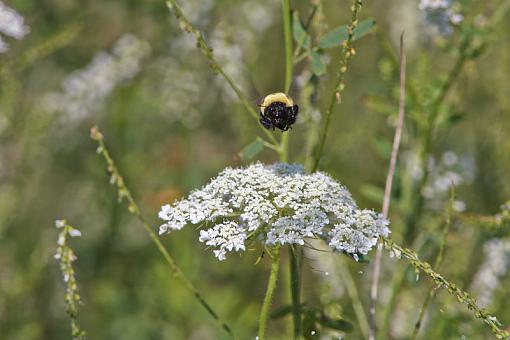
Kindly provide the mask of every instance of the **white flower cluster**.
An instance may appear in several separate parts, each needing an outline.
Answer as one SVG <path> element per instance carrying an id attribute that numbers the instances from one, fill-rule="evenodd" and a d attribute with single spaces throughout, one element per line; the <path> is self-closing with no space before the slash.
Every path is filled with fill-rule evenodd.
<path id="1" fill-rule="evenodd" d="M 30 28 L 24 24 L 24 18 L 18 13 L 13 9 L 7 6 L 0 0 L 0 32 L 8 36 L 19 40 L 23 39 L 25 35 L 29 33 Z M 0 34 L 0 53 L 3 53 L 9 50 L 8 44 L 4 41 L 2 36 Z"/>
<path id="2" fill-rule="evenodd" d="M 429 173 L 427 182 L 421 193 L 427 200 L 427 207 L 438 212 L 444 209 L 444 204 L 448 201 L 450 190 L 453 184 L 457 188 L 460 186 L 469 184 L 474 181 L 476 173 L 476 165 L 472 157 L 468 156 L 458 156 L 454 151 L 447 150 L 438 158 L 429 156 L 427 166 Z M 416 152 L 408 152 L 403 154 L 403 158 L 405 162 L 407 170 L 416 181 L 421 179 L 423 175 L 420 158 Z M 453 206 L 453 210 L 462 212 L 466 210 L 466 203 L 460 200 L 456 200 Z"/>
<path id="3" fill-rule="evenodd" d="M 166 222 L 160 226 L 160 234 L 183 228 L 188 223 L 211 228 L 200 231 L 200 241 L 214 248 L 217 259 L 224 260 L 227 251 L 244 250 L 246 241 L 260 240 L 268 245 L 305 244 L 305 238 L 317 238 L 325 240 L 332 249 L 348 253 L 357 259 L 359 254 L 366 254 L 376 243 L 379 236 L 387 236 L 389 232 L 388 223 L 381 215 L 369 210 L 360 210 L 347 190 L 331 177 L 321 172 L 306 174 L 302 166 L 279 163 L 268 165 L 256 163 L 244 168 L 228 168 L 224 170 L 206 186 L 191 193 L 188 198 L 176 202 L 172 205 L 164 205 L 158 215 Z"/>
<path id="4" fill-rule="evenodd" d="M 83 69 L 75 71 L 64 79 L 62 83 L 63 92 L 54 92 L 47 95 L 45 99 L 46 108 L 51 111 L 63 112 L 67 114 L 70 121 L 74 122 L 78 122 L 85 118 L 88 114 L 97 110 L 100 108 L 106 96 L 108 96 L 118 84 L 124 81 L 132 79 L 140 70 L 141 66 L 141 60 L 149 55 L 150 48 L 147 42 L 142 40 L 131 34 L 126 34 L 116 41 L 112 49 L 111 53 L 103 52 L 97 53 L 92 62 Z"/>
<path id="5" fill-rule="evenodd" d="M 419 5 L 419 9 L 423 11 L 425 14 L 426 21 L 432 24 L 437 27 L 440 33 L 445 34 L 449 34 L 451 31 L 451 25 L 457 25 L 461 23 L 464 19 L 463 15 L 458 12 L 457 8 L 457 4 L 454 4 L 452 0 L 420 0 Z"/>
<path id="6" fill-rule="evenodd" d="M 510 265 L 510 238 L 505 239 L 493 239 L 486 242 L 484 249 L 485 259 L 475 277 L 471 288 L 478 297 L 478 302 L 480 306 L 487 307 L 492 300 L 495 289 L 496 290 L 500 283 L 501 278 L 506 274 Z"/>

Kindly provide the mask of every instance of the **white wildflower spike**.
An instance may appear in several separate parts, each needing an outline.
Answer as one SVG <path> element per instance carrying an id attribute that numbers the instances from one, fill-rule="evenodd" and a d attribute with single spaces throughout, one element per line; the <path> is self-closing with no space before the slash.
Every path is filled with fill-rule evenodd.
<path id="1" fill-rule="evenodd" d="M 317 238 L 325 240 L 332 249 L 348 253 L 357 259 L 359 254 L 366 254 L 376 244 L 379 237 L 389 235 L 388 222 L 381 215 L 369 210 L 360 210 L 347 190 L 340 184 L 329 176 L 321 172 L 306 174 L 302 166 L 279 163 L 268 165 L 257 163 L 244 168 L 228 168 L 224 170 L 208 184 L 199 190 L 192 192 L 187 198 L 162 207 L 159 216 L 165 223 L 160 226 L 160 234 L 182 229 L 186 224 L 200 225 L 205 224 L 214 226 L 200 232 L 200 241 L 213 248 L 217 259 L 224 260 L 227 252 L 245 250 L 245 243 L 250 235 L 260 235 L 262 241 L 267 245 L 304 244 L 306 238 Z"/>
<path id="2" fill-rule="evenodd" d="M 43 102 L 46 109 L 52 111 L 66 113 L 65 119 L 75 123 L 79 123 L 93 113 L 100 110 L 106 98 L 119 84 L 131 80 L 140 72 L 142 65 L 142 60 L 150 54 L 151 50 L 147 42 L 132 34 L 125 34 L 114 43 L 111 52 L 99 51 L 90 63 L 82 69 L 74 71 L 62 81 L 62 92 L 51 92 L 46 95 Z"/>
<path id="3" fill-rule="evenodd" d="M 488 307 L 493 299 L 494 294 L 499 286 L 502 278 L 504 277 L 508 270 L 510 265 L 510 238 L 505 238 L 503 239 L 492 239 L 486 242 L 484 246 L 484 250 L 485 260 L 481 265 L 475 277 L 471 286 L 471 290 L 478 296 L 478 302 L 481 307 Z"/>

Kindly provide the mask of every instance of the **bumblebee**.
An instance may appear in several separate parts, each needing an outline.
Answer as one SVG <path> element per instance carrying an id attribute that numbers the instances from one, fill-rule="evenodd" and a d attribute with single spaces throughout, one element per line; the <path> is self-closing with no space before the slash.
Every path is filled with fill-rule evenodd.
<path id="1" fill-rule="evenodd" d="M 284 93 L 278 92 L 266 96 L 260 106 L 260 122 L 265 128 L 274 130 L 276 127 L 282 131 L 288 131 L 296 121 L 298 113 L 298 107 L 289 96 Z"/>

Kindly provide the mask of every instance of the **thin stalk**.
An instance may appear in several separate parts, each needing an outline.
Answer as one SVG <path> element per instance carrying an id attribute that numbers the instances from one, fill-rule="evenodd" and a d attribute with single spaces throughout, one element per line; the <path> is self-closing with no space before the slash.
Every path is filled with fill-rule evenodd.
<path id="1" fill-rule="evenodd" d="M 454 65 L 449 73 L 447 78 L 441 86 L 437 95 L 431 104 L 431 111 L 427 118 L 427 122 L 422 137 L 422 145 L 420 154 L 421 172 L 423 174 L 417 186 L 413 191 L 416 195 L 411 206 L 411 208 L 405 219 L 405 226 L 404 241 L 408 243 L 412 242 L 415 235 L 415 227 L 421 217 L 423 210 L 424 198 L 421 193 L 428 180 L 429 174 L 429 169 L 427 159 L 431 151 L 433 138 L 441 106 L 450 90 L 460 74 L 463 67 L 468 58 L 469 39 L 467 37 L 460 46 L 460 54 Z"/>
<path id="2" fill-rule="evenodd" d="M 290 246 L 289 256 L 290 284 L 292 307 L 294 339 L 300 336 L 301 330 L 300 292 L 300 255 L 298 250 Z M 285 93 L 289 93 L 292 82 L 294 61 L 291 26 L 291 21 L 290 0 L 282 0 L 282 10 L 284 35 L 285 57 L 285 80 L 284 87 Z M 280 161 L 288 164 L 288 154 L 290 131 L 286 131 L 282 133 L 280 144 Z"/>
<path id="3" fill-rule="evenodd" d="M 451 219 L 455 197 L 455 187 L 452 185 L 450 193 L 450 200 L 446 215 L 445 226 L 442 233 L 439 249 L 434 265 L 434 270 L 438 270 L 442 263 L 448 235 L 451 224 Z M 415 340 L 417 337 L 430 301 L 434 298 L 436 294 L 436 290 L 434 286 L 432 286 L 427 294 L 419 313 L 419 315 L 414 327 L 413 332 L 411 339 Z"/>
<path id="4" fill-rule="evenodd" d="M 337 78 L 329 105 L 326 113 L 326 117 L 323 129 L 321 133 L 312 171 L 313 172 L 317 171 L 322 154 L 331 121 L 331 118 L 336 104 L 341 102 L 341 93 L 345 87 L 344 82 L 344 78 L 347 71 L 348 63 L 349 59 L 356 53 L 352 45 L 353 41 L 353 31 L 356 27 L 358 23 L 358 13 L 362 6 L 362 1 L 356 0 L 352 8 L 352 15 L 350 24 L 348 26 L 348 37 L 343 44 L 343 53 L 339 65 L 339 69 Z"/>
<path id="5" fill-rule="evenodd" d="M 404 33 L 402 33 L 400 39 L 400 89 L 399 108 L 398 119 L 395 131 L 389 167 L 386 179 L 382 211 L 384 218 L 388 218 L 389 207 L 391 198 L 392 185 L 400 143 L 403 128 L 405 109 L 405 91 L 406 69 L 406 57 L 404 51 Z M 374 340 L 376 336 L 376 307 L 378 295 L 378 290 L 382 252 L 382 247 L 378 245 L 376 252 L 372 282 L 370 300 L 370 318 L 369 339 Z"/>
<path id="6" fill-rule="evenodd" d="M 284 31 L 285 60 L 285 81 L 284 86 L 285 92 L 289 91 L 292 83 L 293 69 L 293 51 L 292 40 L 291 21 L 290 0 L 282 0 L 282 8 Z"/>
<path id="7" fill-rule="evenodd" d="M 369 324 L 367 316 L 360 297 L 358 289 L 350 270 L 343 260 L 337 266 L 337 267 L 342 278 L 348 295 L 353 305 L 354 312 L 361 332 L 364 338 L 368 337 L 369 328 Z"/>
<path id="8" fill-rule="evenodd" d="M 289 246 L 289 255 L 290 277 L 292 307 L 293 326 L 294 339 L 298 339 L 301 334 L 301 304 L 300 300 L 301 282 L 301 258 L 300 249 L 294 248 L 293 246 Z"/>
<path id="9" fill-rule="evenodd" d="M 292 40 L 291 21 L 290 0 L 282 0 L 282 9 L 283 21 L 284 35 L 285 57 L 285 77 L 284 86 L 285 94 L 289 92 L 292 83 L 293 71 L 293 51 Z M 280 155 L 281 161 L 287 163 L 288 161 L 288 151 L 290 131 L 286 131 L 282 133 L 280 144 L 281 153 Z"/>
<path id="10" fill-rule="evenodd" d="M 267 322 L 270 307 L 272 299 L 276 285 L 278 275 L 280 263 L 280 247 L 276 247 L 272 254 L 272 262 L 270 274 L 263 304 L 260 314 L 259 321 L 258 336 L 258 340 L 264 340 L 266 332 Z"/>
<path id="11" fill-rule="evenodd" d="M 480 308 L 477 304 L 475 299 L 468 293 L 460 288 L 454 283 L 448 280 L 442 275 L 434 270 L 430 264 L 420 259 L 414 250 L 400 246 L 388 238 L 383 238 L 385 248 L 389 251 L 408 261 L 417 273 L 422 272 L 431 279 L 437 288 L 444 288 L 451 296 L 455 297 L 459 304 L 465 305 L 472 313 L 474 317 L 479 319 L 489 327 L 495 336 L 499 339 L 506 339 L 510 338 L 510 332 L 502 329 L 502 325 L 494 315 L 489 314 L 487 310 Z"/>
<path id="12" fill-rule="evenodd" d="M 400 292 L 405 282 L 405 277 L 410 265 L 406 265 L 403 270 L 396 271 L 393 276 L 389 291 L 390 295 L 384 309 L 384 313 L 382 313 L 382 321 L 383 321 L 380 334 L 389 334 L 389 330 L 392 319 L 392 313 L 398 301 L 398 292 Z M 412 248 L 417 252 L 415 253 L 420 253 L 424 246 L 428 240 L 425 234 L 421 233 L 413 243 Z"/>
<path id="13" fill-rule="evenodd" d="M 199 292 L 190 280 L 187 278 L 182 270 L 164 246 L 150 225 L 146 221 L 141 212 L 129 189 L 126 185 L 107 149 L 105 144 L 103 135 L 96 125 L 91 130 L 91 138 L 98 143 L 98 147 L 97 151 L 104 159 L 107 165 L 107 169 L 111 176 L 111 183 L 116 185 L 118 190 L 119 200 L 126 199 L 128 204 L 128 211 L 138 219 L 148 234 L 150 238 L 169 266 L 174 277 L 178 279 L 198 302 L 205 308 L 208 313 L 218 324 L 222 328 L 233 338 L 237 339 L 228 325 L 217 314 Z"/>
<path id="14" fill-rule="evenodd" d="M 176 0 L 167 0 L 166 3 L 169 10 L 173 12 L 179 23 L 180 28 L 184 31 L 193 34 L 196 40 L 197 46 L 204 56 L 208 59 L 210 68 L 215 72 L 219 74 L 224 78 L 240 100 L 242 104 L 251 116 L 258 122 L 259 120 L 259 114 L 252 104 L 248 100 L 244 94 L 231 77 L 226 73 L 217 60 L 212 50 L 206 42 L 204 37 L 200 31 L 192 25 L 190 21 L 186 17 Z M 278 144 L 273 134 L 266 129 L 260 124 L 258 124 L 273 144 Z"/>
<path id="15" fill-rule="evenodd" d="M 427 164 L 427 159 L 432 147 L 432 141 L 437 123 L 436 121 L 439 115 L 441 107 L 446 98 L 448 93 L 460 74 L 466 61 L 479 54 L 478 52 L 484 48 L 485 44 L 475 49 L 471 46 L 471 42 L 474 37 L 469 34 L 460 42 L 459 51 L 459 55 L 455 63 L 441 87 L 436 97 L 431 104 L 431 110 L 427 120 L 427 125 L 424 132 L 422 140 L 422 148 L 420 156 L 422 177 L 416 188 L 412 191 L 419 195 L 411 202 L 411 208 L 409 213 L 406 217 L 404 241 L 411 242 L 414 235 L 414 230 L 416 225 L 421 217 L 423 207 L 424 199 L 421 193 L 428 179 L 429 171 Z M 494 11 L 492 16 L 487 21 L 487 25 L 485 29 L 486 34 L 491 33 L 510 10 L 510 0 L 503 0 Z"/>

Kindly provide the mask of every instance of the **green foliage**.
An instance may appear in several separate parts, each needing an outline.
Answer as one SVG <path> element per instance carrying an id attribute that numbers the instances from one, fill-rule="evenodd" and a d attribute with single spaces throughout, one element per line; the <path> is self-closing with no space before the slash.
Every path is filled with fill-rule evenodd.
<path id="1" fill-rule="evenodd" d="M 23 40 L 6 38 L 11 50 L 0 55 L 0 337 L 8 339 L 69 339 L 69 324 L 59 268 L 54 259 L 55 231 L 48 221 L 63 215 L 85 227 L 75 250 L 81 259 L 73 264 L 80 291 L 79 320 L 90 339 L 144 339 L 229 338 L 227 323 L 242 340 L 255 337 L 271 259 L 266 251 L 254 247 L 222 264 L 191 237 L 192 231 L 182 230 L 169 239 L 156 236 L 158 209 L 204 184 L 222 168 L 252 161 L 274 162 L 287 153 L 289 162 L 306 163 L 309 170 L 316 164 L 348 187 L 360 206 L 380 211 L 398 105 L 399 84 L 398 33 L 404 29 L 408 64 L 405 126 L 390 205 L 391 239 L 384 242 L 391 254 L 400 253 L 411 266 L 384 255 L 380 285 L 389 301 L 377 305 L 380 333 L 407 339 L 412 333 L 426 295 L 437 291 L 420 324 L 420 337 L 429 339 L 508 337 L 510 284 L 508 272 L 501 277 L 490 303 L 481 309 L 471 285 L 485 258 L 484 244 L 491 239 L 507 240 L 510 236 L 508 169 L 510 165 L 509 33 L 508 0 L 459 2 L 465 20 L 446 35 L 440 35 L 415 6 L 365 3 L 354 25 L 349 7 L 343 2 L 307 1 L 291 3 L 294 71 L 289 93 L 300 107 L 298 121 L 289 133 L 288 149 L 279 131 L 267 131 L 258 122 L 260 98 L 271 92 L 284 91 L 284 44 L 280 3 L 272 1 L 213 1 L 210 8 L 202 1 L 168 1 L 171 12 L 165 10 L 163 2 L 81 2 L 21 0 L 7 3 L 23 15 L 32 32 Z M 300 311 L 301 333 L 307 338 L 347 334 L 347 338 L 364 338 L 362 323 L 369 309 L 366 299 L 374 253 L 357 262 L 340 255 L 313 250 L 319 245 L 311 243 L 304 246 Z M 130 32 L 150 45 L 152 54 L 138 65 L 124 64 L 134 75 L 116 84 L 104 98 L 90 96 L 98 106 L 75 115 L 46 109 L 48 94 L 62 91 L 61 81 L 74 72 L 88 67 L 98 52 L 111 52 L 116 39 Z M 443 243 L 443 214 L 449 204 L 446 192 L 427 195 L 439 180 L 437 168 L 448 151 L 453 151 L 468 173 L 457 187 L 457 200 L 464 203 L 466 211 L 453 211 L 451 225 Z M 268 338 L 289 339 L 293 314 L 284 259 L 271 305 L 267 327 Z M 105 129 L 109 149 L 106 169 L 88 136 L 89 127 L 97 123 Z M 320 159 L 315 159 L 327 116 L 331 118 Z M 430 265 L 444 245 L 444 259 L 440 267 Z M 107 67 L 95 86 L 100 87 L 113 75 Z M 330 314 L 324 301 L 334 301 L 342 310 Z M 169 248 L 177 268 L 165 261 Z M 312 253 L 322 260 L 311 263 Z M 127 200 L 127 210 L 117 199 Z M 198 49 L 187 42 L 195 39 Z M 105 157 L 104 145 L 97 150 Z"/>

